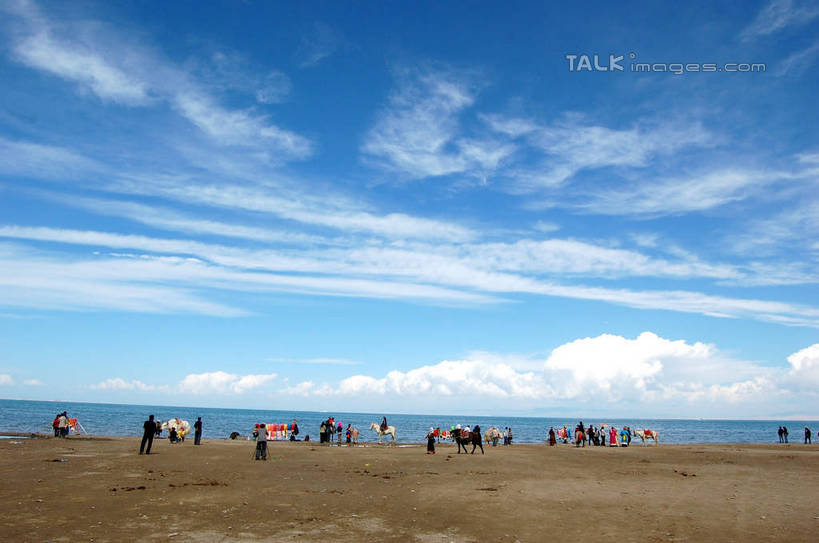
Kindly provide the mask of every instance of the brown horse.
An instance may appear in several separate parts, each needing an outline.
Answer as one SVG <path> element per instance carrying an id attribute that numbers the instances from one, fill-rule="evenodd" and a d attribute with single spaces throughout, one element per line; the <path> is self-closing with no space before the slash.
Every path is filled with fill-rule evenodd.
<path id="1" fill-rule="evenodd" d="M 470 454 L 474 454 L 476 448 L 479 447 L 483 455 L 485 453 L 481 442 L 483 442 L 479 427 L 475 427 L 475 431 L 467 432 L 462 429 L 456 429 L 452 431 L 451 436 L 458 446 L 458 455 L 461 451 L 462 446 L 464 453 L 468 453 L 467 449 L 467 445 L 471 443 L 472 445 L 472 449 Z"/>

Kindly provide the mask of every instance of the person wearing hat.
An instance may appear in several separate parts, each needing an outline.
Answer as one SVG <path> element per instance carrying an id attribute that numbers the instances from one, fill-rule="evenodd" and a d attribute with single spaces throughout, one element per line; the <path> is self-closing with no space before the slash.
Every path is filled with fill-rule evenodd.
<path id="1" fill-rule="evenodd" d="M 427 454 L 435 454 L 435 431 L 433 427 L 430 427 L 428 434 L 426 435 L 427 443 Z"/>

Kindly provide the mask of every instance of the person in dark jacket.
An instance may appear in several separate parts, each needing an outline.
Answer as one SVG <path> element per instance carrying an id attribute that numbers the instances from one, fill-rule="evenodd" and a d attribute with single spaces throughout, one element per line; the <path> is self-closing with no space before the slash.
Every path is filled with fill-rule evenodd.
<path id="1" fill-rule="evenodd" d="M 804 432 L 804 443 L 807 444 L 811 444 L 811 430 L 806 426 L 805 425 Z"/>
<path id="2" fill-rule="evenodd" d="M 143 428 L 144 430 L 139 452 L 140 456 L 144 451 L 146 455 L 150 453 L 154 436 L 156 432 L 156 425 L 154 421 L 154 415 L 150 414 L 148 420 L 144 421 Z M 147 451 L 146 448 L 146 443 L 147 445 Z"/>
<path id="3" fill-rule="evenodd" d="M 195 434 L 195 438 L 194 445 L 201 445 L 202 428 L 202 424 L 201 417 L 198 417 L 197 421 L 194 424 Z"/>

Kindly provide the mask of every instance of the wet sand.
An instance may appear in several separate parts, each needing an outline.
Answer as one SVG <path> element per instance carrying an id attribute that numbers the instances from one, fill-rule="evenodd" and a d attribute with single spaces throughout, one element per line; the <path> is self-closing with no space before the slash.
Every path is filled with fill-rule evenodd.
<path id="1" fill-rule="evenodd" d="M 814 541 L 819 539 L 819 445 L 687 445 L 633 446 L 627 449 L 533 445 L 486 447 L 486 455 L 457 455 L 454 445 L 438 445 L 438 455 L 425 455 L 425 446 L 337 448 L 303 443 L 272 442 L 268 462 L 252 461 L 253 442 L 204 439 L 202 446 L 155 441 L 151 456 L 138 456 L 138 438 L 48 439 L 0 440 L 0 511 L 0 541 L 301 541 L 538 542 L 551 540 L 630 541 Z"/>

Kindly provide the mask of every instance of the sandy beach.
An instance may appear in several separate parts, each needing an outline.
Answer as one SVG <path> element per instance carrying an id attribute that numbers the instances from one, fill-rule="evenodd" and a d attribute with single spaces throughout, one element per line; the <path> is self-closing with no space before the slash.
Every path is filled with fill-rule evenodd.
<path id="1" fill-rule="evenodd" d="M 0 509 L 0 538 L 4 541 L 378 541 L 533 542 L 575 538 L 626 541 L 810 541 L 819 534 L 819 445 L 687 445 L 633 446 L 626 449 L 533 445 L 486 447 L 486 455 L 457 455 L 454 445 L 438 445 L 438 455 L 426 455 L 424 445 L 327 448 L 313 443 L 273 442 L 268 462 L 252 461 L 253 442 L 204 439 L 202 446 L 156 441 L 151 456 L 137 456 L 138 438 L 0 439 Z"/>

